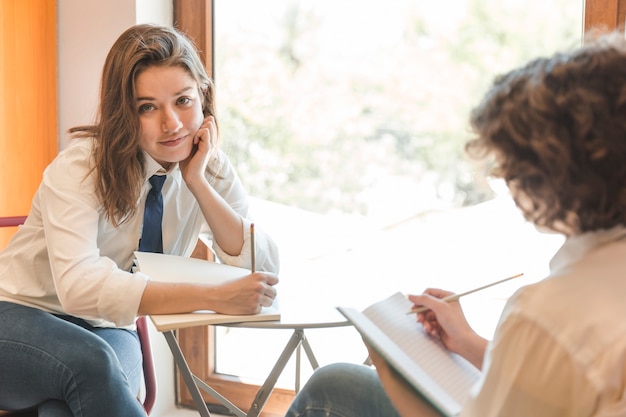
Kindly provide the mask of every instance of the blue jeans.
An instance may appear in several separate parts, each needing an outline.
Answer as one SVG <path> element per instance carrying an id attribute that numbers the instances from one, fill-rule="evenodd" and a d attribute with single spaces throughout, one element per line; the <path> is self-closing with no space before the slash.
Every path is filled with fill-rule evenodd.
<path id="1" fill-rule="evenodd" d="M 366 366 L 346 363 L 338 363 L 318 368 L 310 378 L 296 397 L 287 413 L 286 417 L 400 417 L 385 392 L 375 370 Z"/>
<path id="2" fill-rule="evenodd" d="M 142 376 L 142 357 L 137 332 L 120 329 L 94 328 L 82 320 L 69 316 L 58 316 L 36 309 L 8 302 L 0 302 L 0 409 L 11 410 L 38 407 L 40 417 L 102 417 L 123 416 L 127 417 L 146 416 L 145 411 L 137 398 Z"/>

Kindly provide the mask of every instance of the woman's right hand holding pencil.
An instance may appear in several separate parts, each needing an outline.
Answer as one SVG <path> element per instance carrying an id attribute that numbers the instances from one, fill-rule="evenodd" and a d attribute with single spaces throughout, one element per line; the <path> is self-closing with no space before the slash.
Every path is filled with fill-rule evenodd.
<path id="1" fill-rule="evenodd" d="M 279 280 L 277 275 L 267 272 L 255 272 L 242 278 L 227 282 L 215 287 L 215 296 L 212 300 L 212 309 L 221 313 L 230 314 L 255 314 L 260 312 L 263 307 L 270 307 L 273 303 L 276 297 L 277 293 L 275 286 Z"/>
<path id="2" fill-rule="evenodd" d="M 417 313 L 417 321 L 421 323 L 425 331 L 432 336 L 439 339 L 447 349 L 462 356 L 479 369 L 481 369 L 484 355 L 488 341 L 480 336 L 472 329 L 467 320 L 458 301 L 443 301 L 444 298 L 454 294 L 441 289 L 427 288 L 422 295 L 408 295 L 409 300 L 416 306 L 425 306 L 427 310 Z"/>

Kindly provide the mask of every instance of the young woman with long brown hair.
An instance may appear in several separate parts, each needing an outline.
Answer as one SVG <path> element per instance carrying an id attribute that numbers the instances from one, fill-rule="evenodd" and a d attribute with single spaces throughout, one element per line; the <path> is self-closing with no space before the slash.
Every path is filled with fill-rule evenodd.
<path id="1" fill-rule="evenodd" d="M 147 250 L 189 257 L 202 233 L 207 233 L 217 257 L 222 263 L 249 268 L 251 257 L 247 196 L 227 156 L 219 149 L 213 86 L 191 41 L 173 28 L 142 24 L 126 30 L 112 46 L 103 69 L 98 117 L 94 124 L 71 129 L 76 138 L 47 166 L 27 219 L 0 255 L 0 409 L 13 410 L 38 406 L 40 416 L 145 416 L 137 397 L 141 376 L 141 352 L 134 325 L 137 316 L 209 310 L 232 314 L 251 314 L 272 303 L 276 295 L 278 251 L 270 237 L 257 228 L 255 235 L 257 272 L 221 285 L 152 282 L 149 276 L 132 270 L 135 250 Z M 161 204 L 158 226 L 144 229 L 144 203 L 152 193 Z M 157 246 L 143 249 L 149 235 Z"/>

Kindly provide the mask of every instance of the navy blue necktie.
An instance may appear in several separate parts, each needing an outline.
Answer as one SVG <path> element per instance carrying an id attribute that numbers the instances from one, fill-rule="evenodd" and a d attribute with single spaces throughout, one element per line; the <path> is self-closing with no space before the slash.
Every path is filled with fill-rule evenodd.
<path id="1" fill-rule="evenodd" d="M 152 187 L 149 192 L 146 199 L 142 235 L 139 244 L 139 251 L 146 252 L 150 252 L 163 253 L 162 233 L 163 200 L 161 192 L 166 176 L 164 175 L 153 175 L 149 180 Z"/>

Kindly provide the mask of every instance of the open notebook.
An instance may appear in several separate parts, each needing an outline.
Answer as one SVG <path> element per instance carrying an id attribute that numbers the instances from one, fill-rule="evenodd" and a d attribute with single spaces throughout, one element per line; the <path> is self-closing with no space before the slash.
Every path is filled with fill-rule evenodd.
<path id="1" fill-rule="evenodd" d="M 135 252 L 135 269 L 148 275 L 154 281 L 190 283 L 202 283 L 219 284 L 230 280 L 237 279 L 250 274 L 250 270 L 223 264 L 198 259 L 172 255 L 144 252 Z M 164 331 L 201 325 L 222 324 L 255 321 L 271 321 L 280 319 L 280 313 L 275 300 L 273 307 L 264 307 L 260 313 L 252 315 L 236 315 L 222 314 L 204 310 L 186 314 L 151 315 L 151 319 L 158 331 Z"/>
<path id="2" fill-rule="evenodd" d="M 472 386 L 479 380 L 480 371 L 463 358 L 449 351 L 437 340 L 425 333 L 420 323 L 416 322 L 415 314 L 407 314 L 413 304 L 401 293 L 396 293 L 388 298 L 371 305 L 362 312 L 349 307 L 338 307 L 339 311 L 353 324 L 367 343 L 375 350 L 427 400 L 445 416 L 455 416 L 459 414 Z"/>

